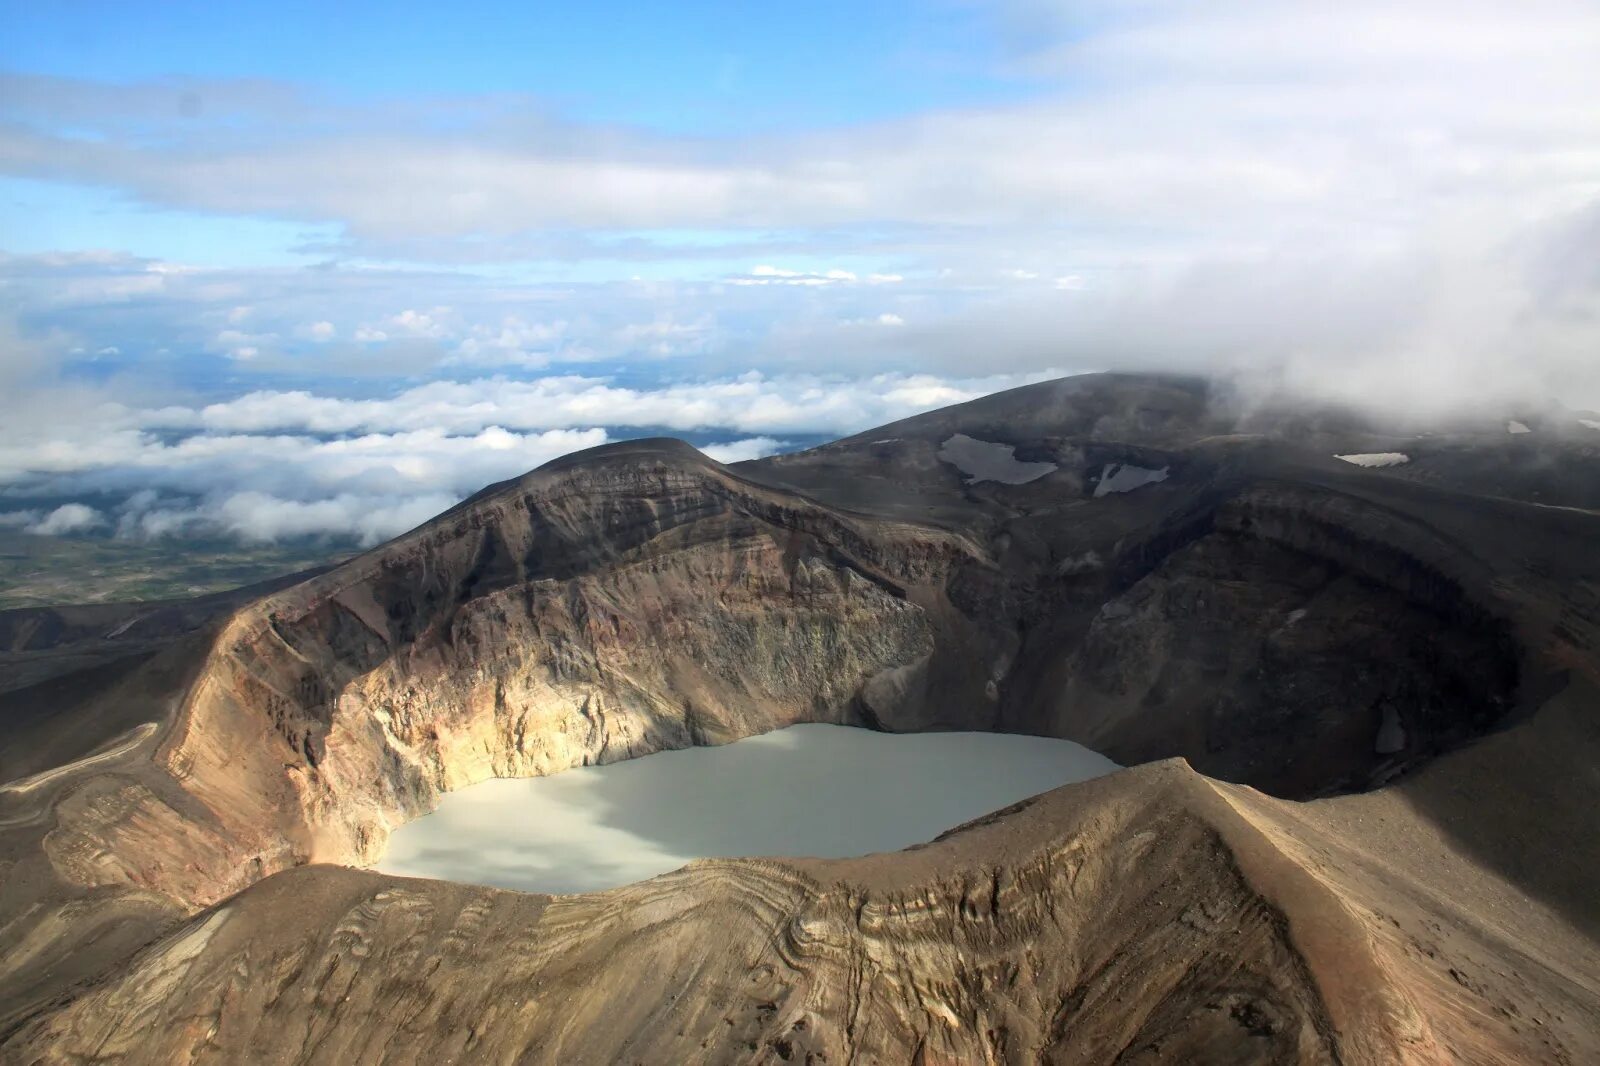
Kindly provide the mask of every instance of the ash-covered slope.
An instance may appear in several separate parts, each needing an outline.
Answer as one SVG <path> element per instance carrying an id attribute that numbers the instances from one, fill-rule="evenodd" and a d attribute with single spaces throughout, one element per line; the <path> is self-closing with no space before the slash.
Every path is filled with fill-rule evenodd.
<path id="1" fill-rule="evenodd" d="M 399 540 L 168 641 L 106 677 L 58 678 L 62 720 L 78 730 L 74 762 L 38 768 L 0 789 L 0 1053 L 20 1061 L 446 1061 L 1450 1061 L 1581 1061 L 1598 1052 L 1595 886 L 1600 514 L 1532 500 L 1550 489 L 1490 455 L 1505 443 L 1478 425 L 1398 440 L 1337 412 L 1240 408 L 1200 381 L 1103 375 L 1048 383 L 933 413 L 802 454 L 723 468 L 678 441 L 638 441 L 571 456 L 479 495 Z M 1182 756 L 1197 770 L 1169 762 L 1066 789 L 919 850 L 844 862 L 717 862 L 610 893 L 552 899 L 304 865 L 371 861 L 391 829 L 461 785 L 745 736 L 803 720 L 893 729 L 997 729 L 1074 738 L 1129 764 Z M 1552 429 L 1524 447 L 1583 472 L 1588 440 Z M 1399 468 L 1358 468 L 1332 455 L 1409 449 L 1422 458 Z M 999 481 L 961 468 L 974 453 L 993 457 Z M 1493 466 L 1492 492 L 1462 491 L 1463 478 Z"/>

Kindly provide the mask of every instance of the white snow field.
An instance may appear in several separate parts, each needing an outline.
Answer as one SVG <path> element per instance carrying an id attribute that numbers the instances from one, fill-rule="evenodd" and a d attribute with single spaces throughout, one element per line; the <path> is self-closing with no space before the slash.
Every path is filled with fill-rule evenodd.
<path id="1" fill-rule="evenodd" d="M 1016 459 L 1014 446 L 999 443 L 983 441 L 958 433 L 943 442 L 937 454 L 939 459 L 955 466 L 967 476 L 967 483 L 972 484 L 988 480 L 1008 484 L 1024 484 L 1038 479 L 1058 469 L 1056 464 L 1048 462 L 1023 462 Z"/>
<path id="2" fill-rule="evenodd" d="M 1099 498 L 1111 493 L 1122 493 L 1129 492 L 1149 484 L 1158 483 L 1167 479 L 1169 467 L 1155 469 L 1126 464 L 1111 463 L 1105 466 L 1098 478 L 1093 496 Z"/>
<path id="3" fill-rule="evenodd" d="M 1410 462 L 1409 457 L 1406 453 L 1390 452 L 1382 453 L 1360 453 L 1335 455 L 1334 457 L 1357 466 L 1369 468 L 1379 468 L 1400 465 Z"/>

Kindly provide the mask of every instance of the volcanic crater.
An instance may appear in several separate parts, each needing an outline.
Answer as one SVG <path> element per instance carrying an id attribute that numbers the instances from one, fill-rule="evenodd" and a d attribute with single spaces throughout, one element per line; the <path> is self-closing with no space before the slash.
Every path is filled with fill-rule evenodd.
<path id="1" fill-rule="evenodd" d="M 1406 432 L 1300 404 L 1246 407 L 1213 382 L 1155 376 L 1089 375 L 1006 392 L 800 453 L 723 467 L 675 439 L 637 440 L 573 455 L 480 493 L 411 533 L 321 574 L 184 604 L 38 609 L 0 613 L 6 736 L 0 779 L 0 1053 L 7 1061 L 1002 1062 L 1281 1062 L 1588 1061 L 1600 1055 L 1600 814 L 1600 512 L 1600 447 L 1585 430 Z M 984 731 L 1072 740 L 1130 769 L 1035 796 L 904 851 L 842 859 L 709 859 L 611 891 L 551 896 L 369 872 L 391 833 L 457 788 L 765 734 L 805 722 L 892 732 Z M 1568 503 L 1540 497 L 1553 461 L 1579 481 Z M 1406 453 L 1407 464 L 1357 466 L 1336 456 Z"/>

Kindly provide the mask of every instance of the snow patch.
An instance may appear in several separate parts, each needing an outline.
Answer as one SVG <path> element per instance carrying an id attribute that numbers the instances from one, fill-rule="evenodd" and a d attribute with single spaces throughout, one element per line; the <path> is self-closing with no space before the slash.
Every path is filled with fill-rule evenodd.
<path id="1" fill-rule="evenodd" d="M 1530 427 L 1519 421 L 1511 420 L 1507 422 L 1507 433 L 1514 435 L 1526 434 L 1531 432 Z"/>
<path id="2" fill-rule="evenodd" d="M 1383 453 L 1361 453 L 1336 455 L 1333 457 L 1357 466 L 1367 468 L 1379 468 L 1406 464 L 1410 461 L 1408 454 L 1395 452 L 1385 452 Z"/>
<path id="3" fill-rule="evenodd" d="M 1600 431 L 1600 420 L 1584 419 L 1578 419 L 1580 424 L 1588 428 L 1595 430 Z"/>
<path id="4" fill-rule="evenodd" d="M 940 445 L 938 459 L 956 466 L 967 478 L 967 484 L 975 484 L 987 480 L 1016 485 L 1034 481 L 1058 469 L 1056 464 L 1048 462 L 1023 462 L 1015 459 L 1013 446 L 999 443 L 982 441 L 962 434 L 955 434 Z"/>
<path id="5" fill-rule="evenodd" d="M 1110 463 L 1105 466 L 1098 478 L 1093 497 L 1099 498 L 1111 493 L 1122 493 L 1129 492 L 1147 485 L 1164 481 L 1168 478 L 1169 466 L 1155 469 L 1126 464 Z"/>
<path id="6" fill-rule="evenodd" d="M 105 634 L 103 639 L 113 639 L 122 635 L 138 622 L 144 619 L 147 615 L 134 615 L 109 631 Z"/>

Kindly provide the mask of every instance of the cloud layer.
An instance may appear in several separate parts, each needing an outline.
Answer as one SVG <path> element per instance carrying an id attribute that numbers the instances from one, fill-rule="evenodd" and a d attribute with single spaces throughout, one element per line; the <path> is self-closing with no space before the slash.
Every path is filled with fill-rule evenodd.
<path id="1" fill-rule="evenodd" d="M 1279 241 L 1289 232 L 1334 237 L 1410 231 L 1417 217 L 1519 191 L 1523 213 L 1570 207 L 1592 193 L 1600 12 L 1577 0 L 1531 0 L 1523 4 L 1422 0 L 1404 6 L 1361 0 L 1318 12 L 1295 0 L 1247 0 L 1217 5 L 1158 0 L 1137 5 L 1012 4 L 1008 17 L 1036 28 L 1012 57 L 1014 71 L 1038 80 L 1038 94 L 1011 106 L 930 112 L 894 122 L 730 140 L 573 123 L 551 118 L 541 100 L 508 96 L 347 102 L 286 85 L 184 81 L 128 87 L 28 76 L 8 77 L 0 162 L 14 175 L 105 185 L 163 207 L 333 223 L 353 242 L 491 241 L 523 235 L 704 228 L 809 230 L 836 226 L 1139 227 L 1173 240 Z"/>
<path id="2" fill-rule="evenodd" d="M 677 432 L 705 439 L 704 452 L 722 463 L 755 458 L 787 448 L 786 433 L 838 435 L 1033 379 L 1014 377 L 951 380 L 883 375 L 864 380 L 747 376 L 632 390 L 599 379 L 574 377 L 525 382 L 496 378 L 427 384 L 380 399 L 350 400 L 299 391 L 257 391 L 229 401 L 201 406 L 133 407 L 104 398 L 78 421 L 56 419 L 52 429 L 0 427 L 0 523 L 45 536 L 104 530 L 131 539 L 212 534 L 263 542 L 303 536 L 342 536 L 369 545 L 417 525 L 489 483 L 515 477 L 558 456 L 643 430 Z M 102 511 L 75 501 L 45 511 L 33 501 L 67 498 L 112 500 Z"/>
<path id="3" fill-rule="evenodd" d="M 1600 408 L 1600 8 L 1578 0 L 1422 0 L 1316 8 L 1294 0 L 1009 1 L 983 9 L 1002 50 L 1003 99 L 827 128 L 782 128 L 736 138 L 566 120 L 534 96 L 415 94 L 373 100 L 281 82 L 179 79 L 128 85 L 20 74 L 0 75 L 0 173 L 73 198 L 97 189 L 108 224 L 162 212 L 183 232 L 217 230 L 206 266 L 150 248 L 31 247 L 0 255 L 0 484 L 15 504 L 10 525 L 93 532 L 67 504 L 92 507 L 123 536 L 205 528 L 261 538 L 342 530 L 370 541 L 483 484 L 637 427 L 696 434 L 717 455 L 745 457 L 800 437 L 844 433 L 1053 371 L 1127 367 L 1233 373 L 1262 384 L 1412 411 L 1548 398 Z M 240 219 L 280 234 L 272 256 L 228 255 L 226 235 Z"/>

